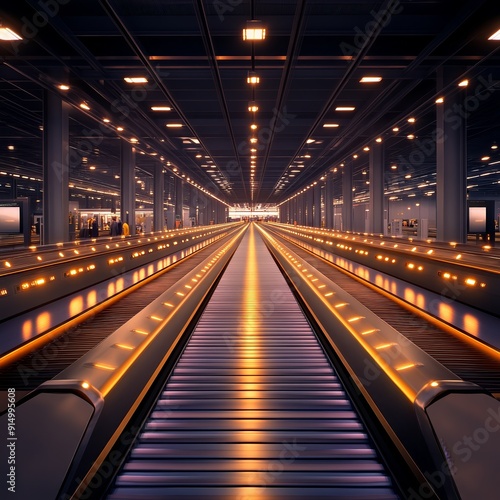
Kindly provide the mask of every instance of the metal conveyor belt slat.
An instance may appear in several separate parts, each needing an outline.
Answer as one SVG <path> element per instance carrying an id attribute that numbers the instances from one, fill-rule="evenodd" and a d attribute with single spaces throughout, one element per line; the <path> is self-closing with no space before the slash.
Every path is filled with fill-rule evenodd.
<path id="1" fill-rule="evenodd" d="M 108 499 L 153 498 L 205 498 L 220 499 L 309 498 L 396 499 L 391 482 L 361 422 L 319 344 L 307 320 L 256 230 L 251 226 L 216 289 L 200 319 L 187 346 L 149 417 L 109 495 Z"/>

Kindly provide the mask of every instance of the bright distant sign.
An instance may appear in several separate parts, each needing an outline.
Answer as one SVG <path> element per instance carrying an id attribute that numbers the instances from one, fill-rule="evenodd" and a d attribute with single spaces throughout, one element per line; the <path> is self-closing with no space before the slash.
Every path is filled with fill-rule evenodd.
<path id="1" fill-rule="evenodd" d="M 21 208 L 19 205 L 15 206 L 0 206 L 0 233 L 6 234 L 18 234 L 22 232 L 21 213 Z"/>
<path id="2" fill-rule="evenodd" d="M 486 233 L 486 207 L 469 207 L 469 232 L 474 233 Z"/>

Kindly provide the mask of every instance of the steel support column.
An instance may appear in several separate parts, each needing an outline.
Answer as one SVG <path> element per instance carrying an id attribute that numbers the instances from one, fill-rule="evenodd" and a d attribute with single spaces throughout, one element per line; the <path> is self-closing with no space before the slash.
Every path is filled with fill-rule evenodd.
<path id="1" fill-rule="evenodd" d="M 353 228 L 353 219 L 352 215 L 353 211 L 353 199 L 352 188 L 353 184 L 352 175 L 352 165 L 347 162 L 343 168 L 342 177 L 342 194 L 343 198 L 342 213 L 342 231 L 351 231 Z"/>
<path id="2" fill-rule="evenodd" d="M 436 192 L 437 214 L 437 241 L 465 243 L 467 239 L 467 221 L 466 216 L 467 194 L 467 171 L 466 130 L 465 115 L 459 111 L 464 109 L 464 93 L 460 90 L 445 96 L 443 104 L 437 106 L 437 122 L 436 133 L 437 163 Z M 438 89 L 442 89 L 447 85 L 441 68 L 437 80 Z"/>
<path id="3" fill-rule="evenodd" d="M 153 231 L 163 231 L 165 224 L 164 195 L 164 181 L 163 164 L 159 163 L 155 163 L 154 170 L 154 197 L 153 220 Z"/>
<path id="4" fill-rule="evenodd" d="M 135 203 L 135 148 L 128 142 L 122 139 L 120 143 L 121 154 L 120 161 L 120 169 L 121 173 L 120 177 L 121 199 L 120 209 L 121 219 L 129 225 L 131 235 L 135 234 L 136 230 Z"/>
<path id="5" fill-rule="evenodd" d="M 384 234 L 384 228 L 384 147 L 383 143 L 375 143 L 370 150 L 369 165 L 370 186 L 369 191 L 370 198 L 369 205 L 369 226 L 368 231 L 377 234 Z"/>
<path id="6" fill-rule="evenodd" d="M 42 243 L 47 244 L 52 244 L 69 240 L 69 120 L 68 116 L 69 106 L 56 94 L 46 91 L 44 95 L 43 171 L 43 235 Z"/>

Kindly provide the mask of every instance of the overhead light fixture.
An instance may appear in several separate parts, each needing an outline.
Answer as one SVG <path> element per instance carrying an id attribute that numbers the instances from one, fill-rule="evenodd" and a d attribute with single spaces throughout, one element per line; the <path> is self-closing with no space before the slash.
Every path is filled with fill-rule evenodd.
<path id="1" fill-rule="evenodd" d="M 171 111 L 171 107 L 167 106 L 152 106 L 151 109 L 153 111 Z"/>
<path id="2" fill-rule="evenodd" d="M 415 123 L 416 121 L 417 120 L 413 117 L 412 117 L 408 119 L 408 123 Z"/>
<path id="3" fill-rule="evenodd" d="M 399 132 L 400 128 L 399 130 L 399 127 L 395 127 L 391 130 L 396 133 Z"/>
<path id="4" fill-rule="evenodd" d="M 247 77 L 247 83 L 254 85 L 259 84 L 260 82 L 260 78 L 255 71 L 249 71 Z"/>
<path id="5" fill-rule="evenodd" d="M 336 123 L 326 123 L 322 126 L 325 128 L 338 128 L 340 125 Z"/>
<path id="6" fill-rule="evenodd" d="M 183 125 L 179 123 L 170 123 L 166 124 L 166 127 L 171 128 L 179 128 L 183 127 Z"/>
<path id="7" fill-rule="evenodd" d="M 257 143 L 258 139 L 254 137 L 252 137 L 251 139 L 250 137 L 250 142 L 253 144 Z"/>
<path id="8" fill-rule="evenodd" d="M 7 41 L 11 41 L 22 40 L 22 37 L 15 32 L 11 29 L 6 27 L 1 27 L 0 25 L 0 40 Z"/>
<path id="9" fill-rule="evenodd" d="M 103 118 L 103 122 L 106 123 L 110 123 L 110 119 L 108 118 Z"/>
<path id="10" fill-rule="evenodd" d="M 248 111 L 253 112 L 257 112 L 259 108 L 255 101 L 250 101 L 248 104 Z"/>
<path id="11" fill-rule="evenodd" d="M 71 88 L 67 85 L 65 84 L 62 84 L 58 85 L 58 87 L 60 90 L 66 91 L 70 89 Z"/>
<path id="12" fill-rule="evenodd" d="M 124 131 L 124 128 L 120 126 L 115 129 L 120 132 Z"/>
<path id="13" fill-rule="evenodd" d="M 130 83 L 148 83 L 148 80 L 144 77 L 125 77 L 124 80 L 125 82 Z"/>
<path id="14" fill-rule="evenodd" d="M 260 41 L 265 39 L 266 35 L 266 29 L 263 24 L 261 20 L 250 20 L 246 22 L 246 26 L 243 30 L 243 40 L 254 41 Z"/>
<path id="15" fill-rule="evenodd" d="M 257 125 L 255 124 L 251 124 L 250 128 L 253 130 L 256 130 L 257 129 Z"/>
<path id="16" fill-rule="evenodd" d="M 438 98 L 437 98 L 435 102 L 436 104 L 440 104 L 444 103 L 444 98 L 442 97 Z"/>
<path id="17" fill-rule="evenodd" d="M 88 111 L 90 110 L 90 108 L 87 103 L 83 102 L 80 105 L 81 108 Z"/>
<path id="18" fill-rule="evenodd" d="M 500 28 L 499 30 L 489 37 L 488 40 L 500 40 Z"/>
<path id="19" fill-rule="evenodd" d="M 335 108 L 335 111 L 343 112 L 347 112 L 354 111 L 356 108 L 353 106 L 339 106 Z"/>
<path id="20" fill-rule="evenodd" d="M 377 83 L 381 81 L 382 81 L 382 77 L 376 76 L 367 76 L 361 78 L 360 83 Z"/>
<path id="21" fill-rule="evenodd" d="M 460 82 L 459 82 L 458 86 L 461 87 L 467 87 L 469 84 L 469 80 L 467 79 L 465 79 Z"/>
<path id="22" fill-rule="evenodd" d="M 377 143 L 382 143 L 383 141 L 384 140 L 380 137 L 379 136 L 376 140 Z"/>

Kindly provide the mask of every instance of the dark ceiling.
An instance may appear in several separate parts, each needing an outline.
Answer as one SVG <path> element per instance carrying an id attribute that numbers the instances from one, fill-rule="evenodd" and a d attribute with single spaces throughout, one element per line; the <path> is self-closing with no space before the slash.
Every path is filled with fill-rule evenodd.
<path id="1" fill-rule="evenodd" d="M 362 150 L 380 136 L 386 144 L 386 194 L 419 189 L 434 182 L 435 158 L 428 154 L 412 171 L 412 180 L 398 165 L 416 149 L 422 151 L 435 129 L 435 99 L 442 94 L 459 91 L 470 98 L 463 114 L 467 116 L 469 188 L 489 197 L 499 194 L 499 154 L 494 144 L 500 143 L 500 42 L 487 39 L 500 28 L 500 5 L 498 0 L 393 0 L 385 1 L 355 0 L 179 0 L 0 0 L 1 22 L 23 36 L 22 42 L 0 42 L 0 170 L 28 183 L 42 176 L 43 92 L 58 92 L 70 102 L 71 180 L 76 189 L 96 188 L 111 194 L 119 189 L 119 137 L 138 139 L 137 172 L 146 199 L 152 189 L 152 166 L 161 160 L 167 169 L 204 188 L 231 205 L 252 203 L 277 204 L 347 160 L 354 162 L 354 186 L 359 200 L 366 194 L 367 153 Z M 243 42 L 241 34 L 247 19 L 261 19 L 267 27 L 267 39 L 261 42 Z M 255 90 L 245 82 L 252 65 L 262 80 Z M 436 91 L 436 75 L 442 71 L 449 84 L 443 91 Z M 147 77 L 146 84 L 126 84 L 124 77 Z M 381 76 L 380 83 L 360 84 L 362 76 Z M 259 108 L 254 117 L 246 108 L 254 96 Z M 253 184 L 250 170 L 251 156 L 257 157 Z M 152 106 L 171 106 L 171 111 L 151 111 Z M 462 90 L 456 85 L 466 77 L 470 86 Z M 258 140 L 253 153 L 249 141 L 253 134 Z M 338 106 L 353 106 L 354 111 L 335 111 Z M 70 90 L 57 90 L 59 83 L 69 84 Z M 84 100 L 91 110 L 83 111 L 79 106 Z M 183 124 L 180 128 L 168 128 L 166 124 Z M 249 128 L 255 118 L 256 132 Z M 339 127 L 323 127 L 326 122 Z M 406 138 L 412 132 L 417 139 Z M 416 123 L 407 122 L 414 115 Z"/>

